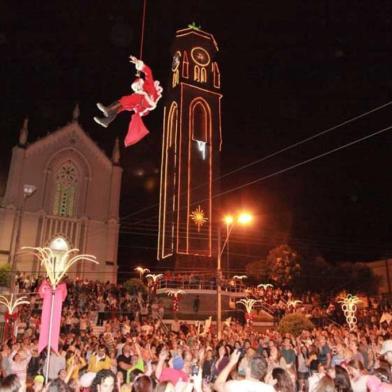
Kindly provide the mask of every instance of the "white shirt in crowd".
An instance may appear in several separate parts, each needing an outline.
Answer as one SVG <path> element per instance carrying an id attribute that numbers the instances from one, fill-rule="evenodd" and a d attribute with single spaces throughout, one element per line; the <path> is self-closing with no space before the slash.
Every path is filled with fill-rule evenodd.
<path id="1" fill-rule="evenodd" d="M 224 392 L 275 392 L 275 389 L 271 385 L 264 383 L 260 381 L 246 380 L 232 380 L 225 383 L 224 388 Z"/>

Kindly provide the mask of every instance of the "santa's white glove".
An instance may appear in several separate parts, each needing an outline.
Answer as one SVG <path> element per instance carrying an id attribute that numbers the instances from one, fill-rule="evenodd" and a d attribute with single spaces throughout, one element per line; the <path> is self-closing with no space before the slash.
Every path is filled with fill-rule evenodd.
<path id="1" fill-rule="evenodd" d="M 137 71 L 141 71 L 143 69 L 144 65 L 144 64 L 142 60 L 138 60 L 136 57 L 131 55 L 129 58 L 130 58 L 130 62 L 134 63 L 135 65 L 135 67 Z"/>

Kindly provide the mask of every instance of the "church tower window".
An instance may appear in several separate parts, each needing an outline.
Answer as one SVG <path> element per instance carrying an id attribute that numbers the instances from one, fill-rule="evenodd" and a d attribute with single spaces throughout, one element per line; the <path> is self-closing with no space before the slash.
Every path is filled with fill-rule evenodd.
<path id="1" fill-rule="evenodd" d="M 78 180 L 77 169 L 71 161 L 67 161 L 60 167 L 55 176 L 55 193 L 53 209 L 53 214 L 56 215 L 66 217 L 70 217 L 75 215 L 75 201 L 77 185 Z"/>

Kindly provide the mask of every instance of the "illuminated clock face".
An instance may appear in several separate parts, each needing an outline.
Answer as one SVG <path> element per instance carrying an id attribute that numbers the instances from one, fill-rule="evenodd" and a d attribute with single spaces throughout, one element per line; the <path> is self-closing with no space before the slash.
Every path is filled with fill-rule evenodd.
<path id="1" fill-rule="evenodd" d="M 210 57 L 207 51 L 204 49 L 200 47 L 196 47 L 192 49 L 191 54 L 192 60 L 197 64 L 201 66 L 207 66 L 210 62 Z"/>
<path id="2" fill-rule="evenodd" d="M 179 66 L 180 62 L 180 56 L 181 56 L 180 52 L 177 51 L 173 57 L 172 66 L 172 70 L 173 72 L 177 70 Z"/>

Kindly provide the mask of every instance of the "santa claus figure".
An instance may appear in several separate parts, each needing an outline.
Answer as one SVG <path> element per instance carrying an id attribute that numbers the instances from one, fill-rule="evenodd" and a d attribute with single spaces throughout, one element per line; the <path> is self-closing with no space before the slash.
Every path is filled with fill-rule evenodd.
<path id="1" fill-rule="evenodd" d="M 149 133 L 143 122 L 141 117 L 147 115 L 150 111 L 154 110 L 158 102 L 162 95 L 162 88 L 159 81 L 154 81 L 151 69 L 140 60 L 133 56 L 130 56 L 130 62 L 134 64 L 138 74 L 131 86 L 134 93 L 130 95 L 124 96 L 107 107 L 100 103 L 97 104 L 98 109 L 102 111 L 105 117 L 94 117 L 94 121 L 106 128 L 116 118 L 117 114 L 123 111 L 133 111 L 127 134 L 124 142 L 126 147 L 132 145 L 139 141 Z M 140 73 L 144 73 L 144 79 L 140 77 Z"/>

